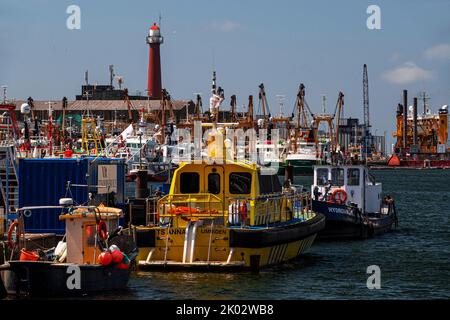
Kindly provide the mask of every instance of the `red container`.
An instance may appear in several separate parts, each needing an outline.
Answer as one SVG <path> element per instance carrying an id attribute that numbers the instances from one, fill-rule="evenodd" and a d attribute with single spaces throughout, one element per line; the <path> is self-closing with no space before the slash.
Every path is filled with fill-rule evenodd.
<path id="1" fill-rule="evenodd" d="M 27 251 L 23 249 L 21 251 L 20 257 L 20 261 L 38 261 L 39 259 L 39 255 L 36 253 L 31 251 Z"/>

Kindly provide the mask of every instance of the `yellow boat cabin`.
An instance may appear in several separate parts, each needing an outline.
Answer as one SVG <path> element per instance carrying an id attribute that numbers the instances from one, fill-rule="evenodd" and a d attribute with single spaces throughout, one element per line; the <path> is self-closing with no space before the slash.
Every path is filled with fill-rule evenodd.
<path id="1" fill-rule="evenodd" d="M 277 175 L 266 175 L 257 165 L 234 161 L 228 161 L 222 164 L 194 163 L 182 163 L 174 173 L 171 184 L 170 193 L 159 200 L 154 211 L 148 213 L 146 226 L 133 226 L 132 229 L 139 247 L 138 267 L 142 269 L 151 268 L 248 268 L 257 269 L 263 266 L 275 264 L 297 257 L 311 246 L 317 234 L 324 226 L 324 217 L 311 211 L 311 199 L 307 193 L 301 192 L 292 187 L 282 187 Z"/>

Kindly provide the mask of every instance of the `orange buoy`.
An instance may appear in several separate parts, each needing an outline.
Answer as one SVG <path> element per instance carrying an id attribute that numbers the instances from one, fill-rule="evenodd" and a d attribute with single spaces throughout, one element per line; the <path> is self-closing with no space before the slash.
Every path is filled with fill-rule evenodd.
<path id="1" fill-rule="evenodd" d="M 101 265 L 106 266 L 112 263 L 113 257 L 111 253 L 107 251 L 105 251 L 100 254 L 98 258 L 98 261 Z"/>
<path id="2" fill-rule="evenodd" d="M 388 162 L 388 166 L 400 166 L 400 160 L 398 156 L 396 155 L 392 155 Z"/>
<path id="3" fill-rule="evenodd" d="M 116 265 L 116 268 L 126 270 L 129 268 L 129 265 L 125 263 L 120 263 Z"/>
<path id="4" fill-rule="evenodd" d="M 123 253 L 119 250 L 115 250 L 117 251 L 113 251 L 111 255 L 112 255 L 112 258 L 113 262 L 117 263 L 121 263 L 123 259 Z"/>
<path id="5" fill-rule="evenodd" d="M 66 149 L 68 150 L 65 150 L 64 154 L 65 158 L 72 158 L 73 152 L 71 149 Z"/>

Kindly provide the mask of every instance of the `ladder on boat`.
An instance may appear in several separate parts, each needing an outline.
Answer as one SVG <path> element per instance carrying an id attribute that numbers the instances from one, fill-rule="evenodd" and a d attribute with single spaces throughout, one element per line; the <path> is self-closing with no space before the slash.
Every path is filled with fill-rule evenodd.
<path id="1" fill-rule="evenodd" d="M 13 144 L 6 141 L 0 141 L 0 185 L 2 201 L 1 205 L 4 207 L 4 211 L 6 214 L 10 213 L 15 212 L 19 206 L 18 196 L 19 182 L 17 169 L 16 164 L 15 148 Z"/>

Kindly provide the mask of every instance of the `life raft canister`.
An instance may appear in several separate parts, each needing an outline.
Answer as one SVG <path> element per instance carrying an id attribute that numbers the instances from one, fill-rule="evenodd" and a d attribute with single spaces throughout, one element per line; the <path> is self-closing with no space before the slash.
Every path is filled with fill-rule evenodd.
<path id="1" fill-rule="evenodd" d="M 347 199 L 347 194 L 345 190 L 343 189 L 337 189 L 333 191 L 331 198 L 334 203 L 341 204 L 345 204 L 345 203 Z"/>

